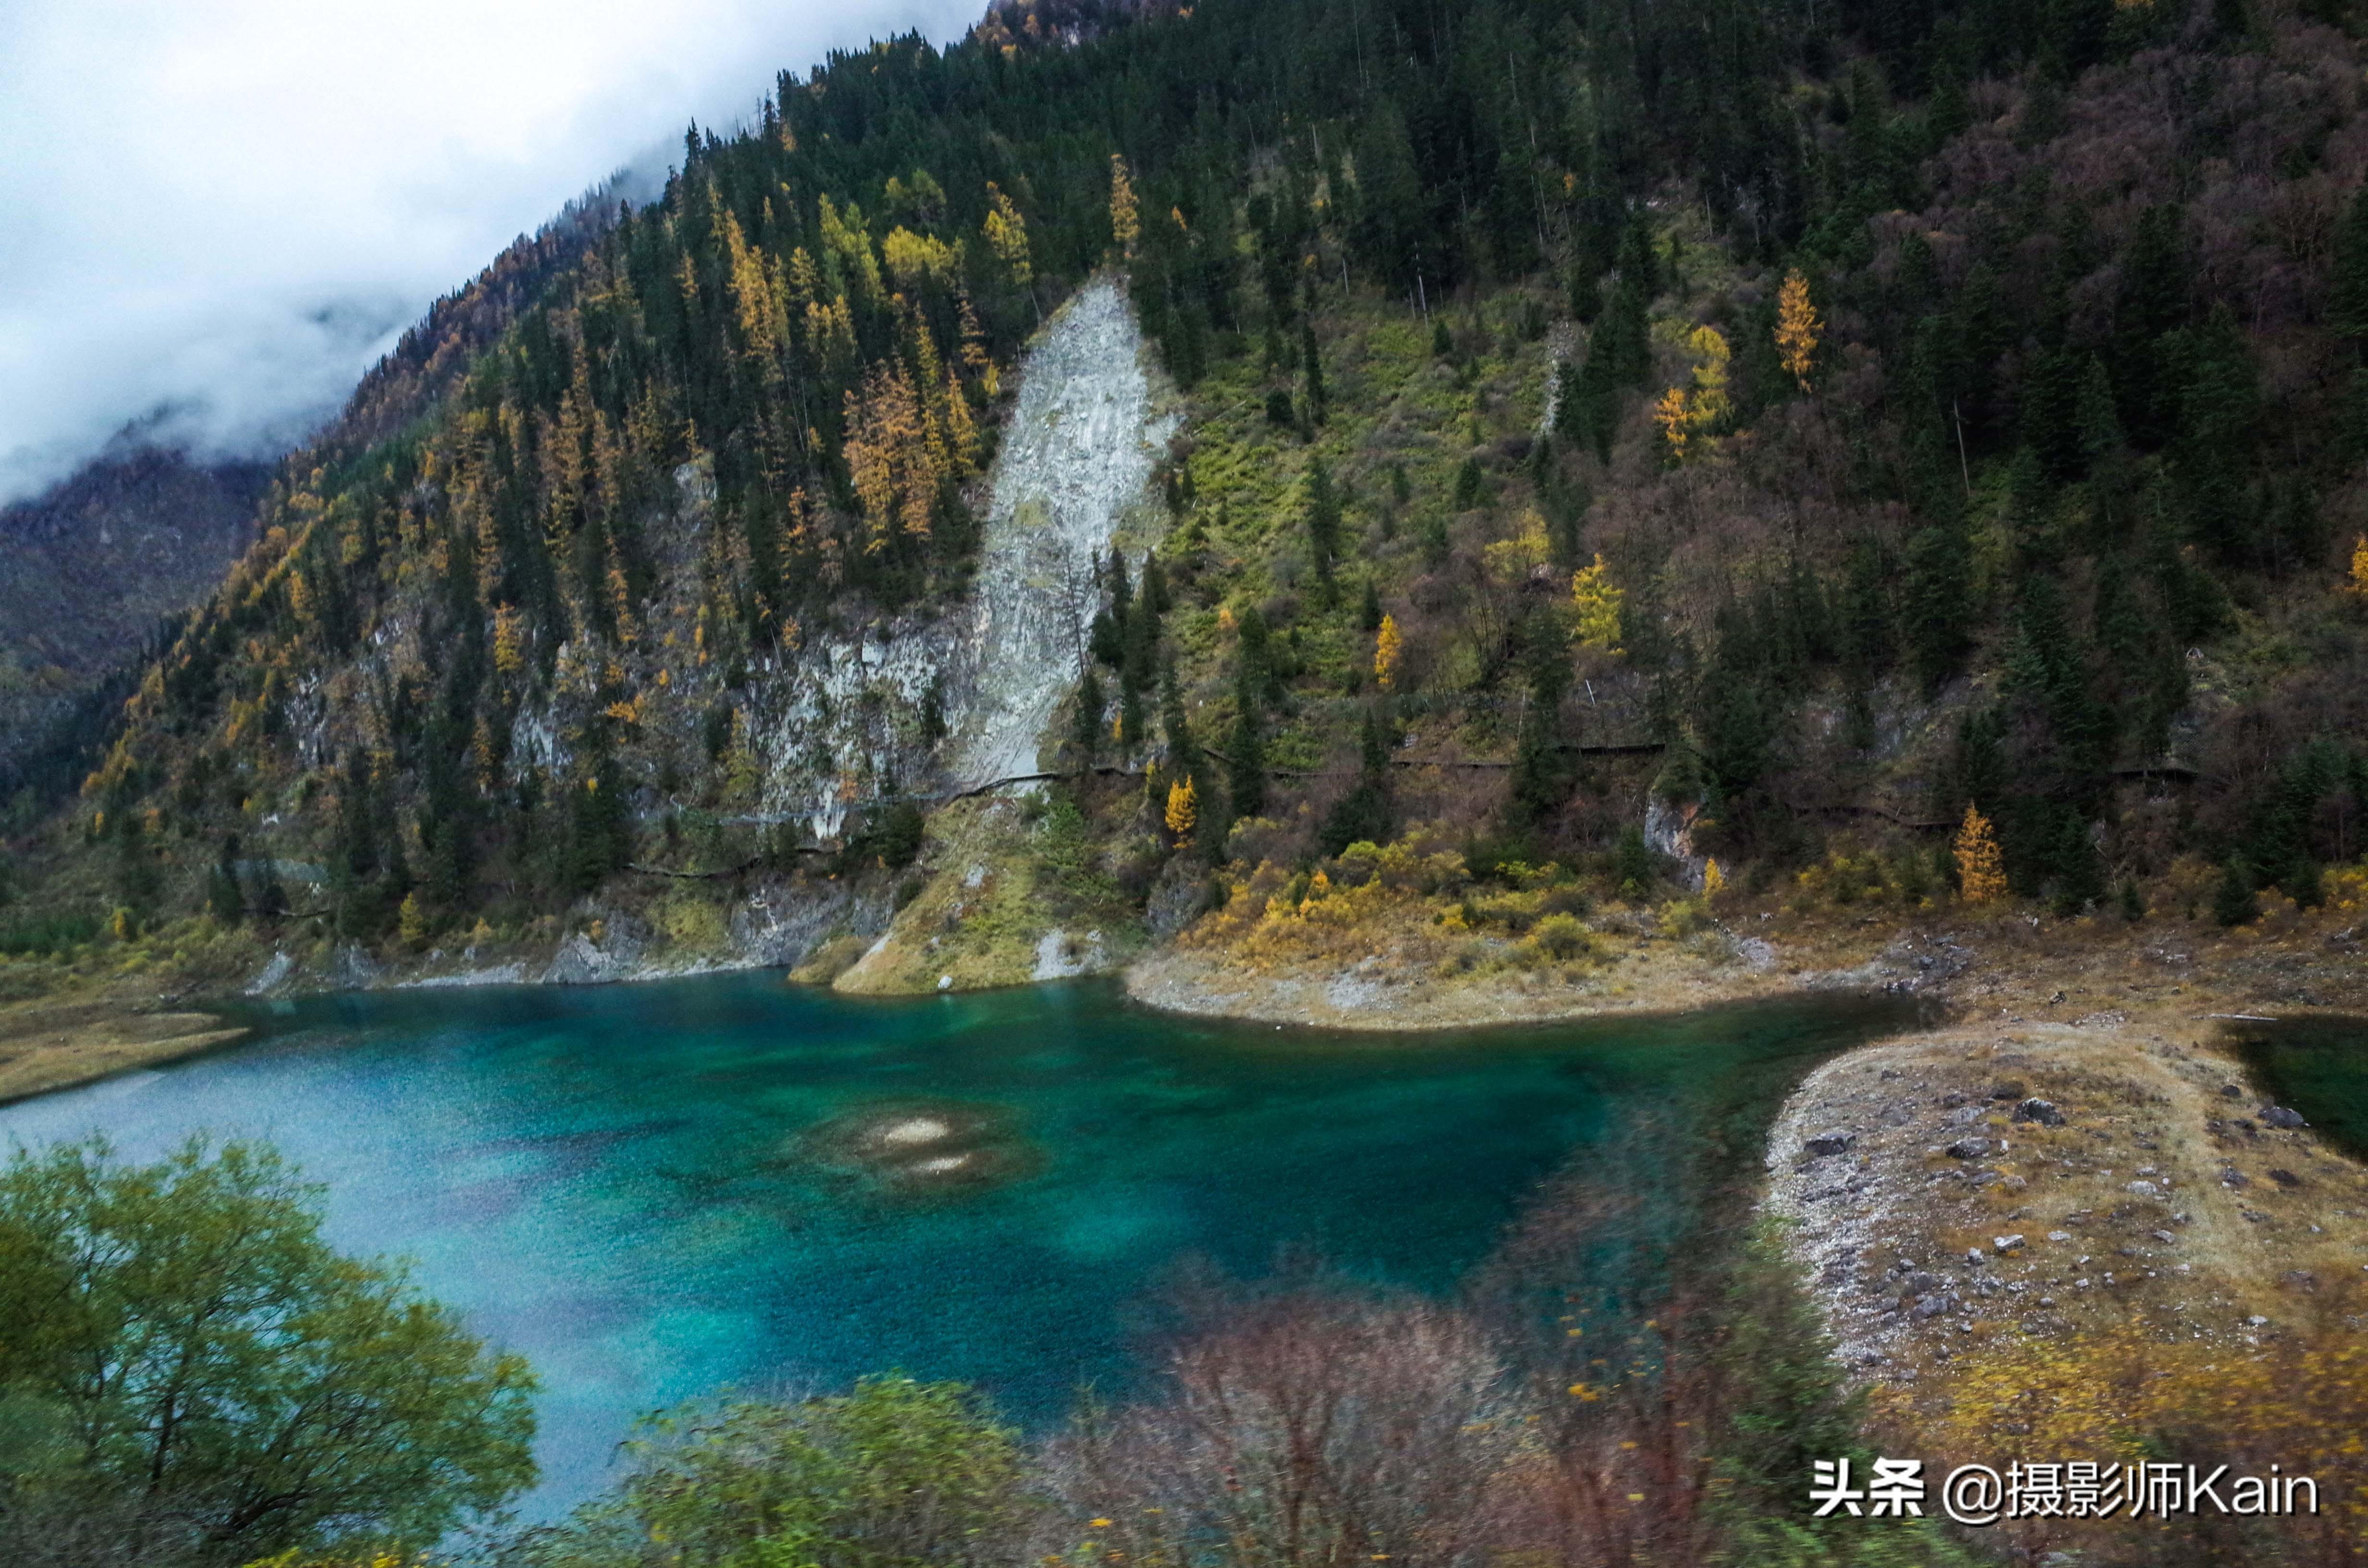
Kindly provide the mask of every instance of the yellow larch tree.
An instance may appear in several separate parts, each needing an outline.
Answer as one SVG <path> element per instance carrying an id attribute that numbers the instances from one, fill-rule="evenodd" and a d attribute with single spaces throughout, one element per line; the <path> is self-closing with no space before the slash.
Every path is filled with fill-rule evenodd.
<path id="1" fill-rule="evenodd" d="M 521 616 L 514 607 L 506 604 L 496 608 L 495 614 L 494 664 L 497 672 L 504 676 L 517 676 L 524 667 L 524 628 Z"/>
<path id="2" fill-rule="evenodd" d="M 2368 533 L 2356 537 L 2354 551 L 2351 555 L 2348 587 L 2354 594 L 2368 599 Z"/>
<path id="3" fill-rule="evenodd" d="M 901 226 L 892 230 L 881 245 L 891 276 L 899 289 L 911 291 L 926 281 L 950 289 L 959 284 L 961 260 L 951 246 L 931 237 L 916 234 Z"/>
<path id="4" fill-rule="evenodd" d="M 748 246 L 737 218 L 726 208 L 723 214 L 723 233 L 727 261 L 729 283 L 746 356 L 767 380 L 779 373 L 781 345 L 788 333 L 785 302 L 778 271 L 762 253 Z M 578 356 L 579 366 L 587 357 Z"/>
<path id="5" fill-rule="evenodd" d="M 416 949 L 425 944 L 428 932 L 427 917 L 416 891 L 405 894 L 398 912 L 398 939 L 405 949 Z"/>
<path id="6" fill-rule="evenodd" d="M 1110 209 L 1114 243 L 1125 256 L 1132 259 L 1140 233 L 1139 204 L 1123 155 L 1113 153 L 1110 159 L 1111 184 Z"/>
<path id="7" fill-rule="evenodd" d="M 1823 324 L 1812 301 L 1808 282 L 1798 269 L 1790 270 L 1780 290 L 1776 339 L 1783 367 L 1794 378 L 1802 392 L 1809 391 L 1809 376 L 1819 343 Z"/>
<path id="8" fill-rule="evenodd" d="M 1731 347 L 1717 329 L 1707 325 L 1697 328 L 1687 339 L 1688 349 L 1698 358 L 1693 372 L 1694 388 L 1687 399 L 1687 418 L 1692 430 L 1708 437 L 1731 413 L 1731 402 L 1727 390 Z"/>
<path id="9" fill-rule="evenodd" d="M 1580 646 L 1617 655 L 1623 652 L 1620 645 L 1621 619 L 1625 592 L 1611 582 L 1603 556 L 1598 551 L 1591 565 L 1581 568 L 1573 575 L 1572 592 L 1577 618 L 1573 638 Z"/>
<path id="10" fill-rule="evenodd" d="M 865 527 L 865 552 L 873 554 L 886 548 L 897 533 L 925 539 L 930 534 L 930 515 L 946 472 L 945 439 L 935 420 L 924 407 L 900 361 L 873 366 L 860 391 L 845 394 L 846 436 L 843 449 Z"/>
<path id="11" fill-rule="evenodd" d="M 1165 814 L 1166 825 L 1179 847 L 1189 845 L 1197 824 L 1198 815 L 1197 793 L 1191 778 L 1188 776 L 1172 784 L 1167 794 Z"/>
<path id="12" fill-rule="evenodd" d="M 1672 463 L 1682 463 L 1685 458 L 1691 422 L 1688 412 L 1686 395 L 1682 388 L 1672 386 L 1666 391 L 1655 407 L 1654 417 L 1662 433 L 1668 457 Z"/>
<path id="13" fill-rule="evenodd" d="M 1961 896 L 1969 903 L 1987 903 L 2004 897 L 2009 891 L 2001 855 L 1991 824 L 1970 801 L 1952 848 L 1959 874 Z"/>
<path id="14" fill-rule="evenodd" d="M 1025 224 L 1020 213 L 1004 192 L 993 181 L 986 185 L 992 206 L 982 227 L 990 249 L 1003 262 L 1014 285 L 1025 288 L 1032 281 L 1032 266 Z"/>
<path id="15" fill-rule="evenodd" d="M 1383 690 L 1394 688 L 1396 669 L 1402 655 L 1402 638 L 1394 616 L 1384 613 L 1377 635 L 1373 668 L 1377 683 Z"/>
<path id="16" fill-rule="evenodd" d="M 837 260 L 841 272 L 861 300 L 874 307 L 885 302 L 886 293 L 880 267 L 860 206 L 850 202 L 842 214 L 826 195 L 818 199 L 819 226 L 825 256 Z"/>

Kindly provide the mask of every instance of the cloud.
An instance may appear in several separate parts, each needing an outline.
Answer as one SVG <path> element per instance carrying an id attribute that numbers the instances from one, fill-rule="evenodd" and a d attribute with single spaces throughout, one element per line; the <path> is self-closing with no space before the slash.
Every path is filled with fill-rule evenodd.
<path id="1" fill-rule="evenodd" d="M 915 28 L 944 41 L 984 10 L 982 0 L 0 0 L 0 503 L 24 496 L 64 475 L 133 421 L 209 454 L 271 451 L 299 438 L 336 407 L 361 373 L 432 301 L 475 273 L 507 242 L 621 165 L 663 166 L 690 119 L 729 127 L 752 115 L 780 69 L 803 72 L 827 51 Z"/>

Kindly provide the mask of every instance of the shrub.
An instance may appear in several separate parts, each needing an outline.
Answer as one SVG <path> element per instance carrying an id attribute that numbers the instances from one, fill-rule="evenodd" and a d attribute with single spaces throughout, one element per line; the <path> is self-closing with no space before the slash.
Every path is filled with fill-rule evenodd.
<path id="1" fill-rule="evenodd" d="M 1702 903 L 1696 900 L 1679 899 L 1670 901 L 1660 912 L 1658 923 L 1662 934 L 1672 938 L 1683 938 L 1691 937 L 1709 925 L 1709 917 Z"/>
<path id="2" fill-rule="evenodd" d="M 1547 915 L 1538 920 L 1531 931 L 1528 941 L 1534 949 L 1555 961 L 1569 961 L 1588 950 L 1589 937 L 1576 915 L 1565 913 Z"/>
<path id="3" fill-rule="evenodd" d="M 743 1563 L 929 1564 L 956 1568 L 998 1560 L 1030 1508 L 1017 1439 L 966 1386 L 893 1375 L 860 1380 L 850 1392 L 787 1402 L 707 1403 L 659 1414 L 631 1449 L 639 1463 L 614 1494 L 582 1509 L 570 1523 L 530 1540 L 525 1557 L 536 1568 L 586 1568 L 630 1563 Z"/>

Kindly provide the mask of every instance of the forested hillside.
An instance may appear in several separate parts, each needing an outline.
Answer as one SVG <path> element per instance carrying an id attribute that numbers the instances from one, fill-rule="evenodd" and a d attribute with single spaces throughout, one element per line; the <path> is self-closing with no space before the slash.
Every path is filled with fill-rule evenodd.
<path id="1" fill-rule="evenodd" d="M 2360 459 L 2368 453 L 2368 118 L 2345 10 L 2235 1 L 1920 6 L 1210 0 L 1192 7 L 998 6 L 964 44 L 891 40 L 781 82 L 757 122 L 729 136 L 694 130 L 662 199 L 584 220 L 488 347 L 398 376 L 422 412 L 292 460 L 267 502 L 261 539 L 152 668 L 82 796 L 12 846 L 49 924 L 19 949 L 188 921 L 390 949 L 518 935 L 663 873 L 728 898 L 752 878 L 901 868 L 924 849 L 921 812 L 957 784 L 839 757 L 846 812 L 827 826 L 776 808 L 767 782 L 792 763 L 751 738 L 751 691 L 803 680 L 800 652 L 954 602 L 975 569 L 985 493 L 1021 344 L 1097 268 L 1120 272 L 1186 416 L 1160 477 L 1171 525 L 1155 553 L 1101 562 L 1076 720 L 1043 737 L 1045 770 L 1076 775 L 1054 818 L 1107 904 L 1162 932 L 1269 865 L 1277 892 L 1415 824 L 1482 881 L 1557 862 L 1619 888 L 1703 871 L 1886 898 L 1946 897 L 1966 808 L 1993 823 L 2010 887 L 2066 913 L 2269 888 L 2315 902 L 2322 867 L 2357 857 L 2368 783 Z M 931 744 L 943 720 L 882 699 L 882 721 Z M 1644 846 L 1646 787 L 1689 834 Z M 280 864 L 313 867 L 321 896 L 281 885 Z"/>

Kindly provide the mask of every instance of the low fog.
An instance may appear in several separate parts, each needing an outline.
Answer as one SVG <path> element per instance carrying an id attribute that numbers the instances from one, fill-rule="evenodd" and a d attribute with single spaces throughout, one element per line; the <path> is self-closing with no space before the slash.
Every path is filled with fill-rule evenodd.
<path id="1" fill-rule="evenodd" d="M 0 504 L 38 493 L 133 426 L 205 456 L 267 454 L 293 443 L 335 410 L 358 377 L 434 299 L 475 274 L 504 244 L 620 166 L 655 190 L 689 120 L 728 128 L 752 116 L 780 68 L 803 72 L 826 51 L 916 27 L 939 41 L 960 35 L 985 0 L 417 0 L 394 7 L 371 0 L 224 0 L 199 6 L 162 0 L 0 0 Z"/>

